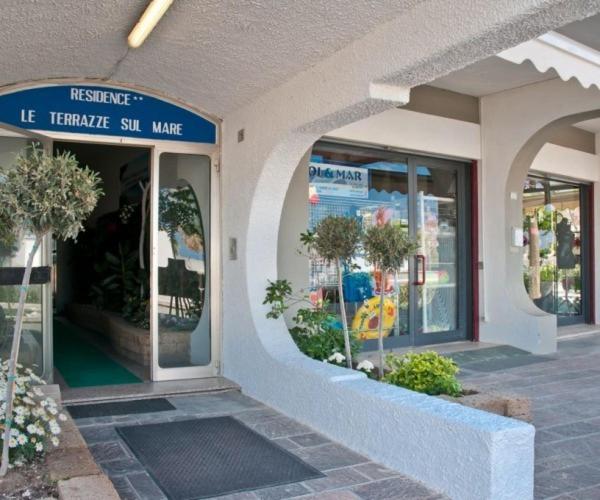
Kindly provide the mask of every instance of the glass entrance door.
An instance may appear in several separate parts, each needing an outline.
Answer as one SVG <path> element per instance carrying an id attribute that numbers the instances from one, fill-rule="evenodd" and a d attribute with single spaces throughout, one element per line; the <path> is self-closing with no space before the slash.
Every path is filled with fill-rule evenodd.
<path id="1" fill-rule="evenodd" d="M 465 238 L 467 232 L 463 213 L 465 205 L 465 189 L 464 170 L 453 164 L 433 159 L 419 159 L 409 160 L 414 178 L 415 192 L 413 197 L 414 213 L 413 235 L 420 246 L 414 262 L 415 277 L 413 281 L 414 302 L 414 344 L 419 345 L 466 338 L 466 319 L 465 297 L 459 294 L 459 289 L 465 290 L 467 286 L 465 270 L 468 266 L 468 250 Z"/>
<path id="2" fill-rule="evenodd" d="M 588 321 L 589 310 L 587 273 L 588 229 L 587 195 L 589 186 L 561 180 L 532 175 L 527 178 L 524 188 L 523 208 L 525 243 L 525 248 L 523 265 L 525 286 L 532 301 L 541 309 L 557 316 L 557 324 L 561 326 Z"/>
<path id="3" fill-rule="evenodd" d="M 218 301 L 213 285 L 215 278 L 213 274 L 215 257 L 211 245 L 215 216 L 213 209 L 213 190 L 211 182 L 211 157 L 207 154 L 188 154 L 154 150 L 152 181 L 153 191 L 152 295 L 153 375 L 153 380 L 160 380 L 211 376 L 217 373 L 215 322 L 213 307 Z"/>
<path id="4" fill-rule="evenodd" d="M 378 305 L 383 294 L 385 315 L 383 326 L 386 347 L 429 344 L 464 339 L 469 335 L 468 314 L 469 284 L 468 275 L 470 252 L 467 218 L 468 214 L 467 165 L 463 163 L 415 156 L 368 148 L 319 142 L 314 147 L 309 170 L 309 227 L 313 229 L 324 216 L 334 214 L 357 218 L 365 229 L 371 225 L 389 223 L 401 225 L 419 244 L 418 254 L 408 261 L 398 276 L 382 276 L 380 271 L 367 264 L 363 255 L 356 255 L 356 269 L 347 269 L 344 276 L 345 297 L 354 334 L 363 341 L 365 349 L 375 349 L 378 332 Z M 340 310 L 336 297 L 336 271 L 317 258 L 311 258 L 310 288 L 325 295 Z M 351 177 L 354 184 L 346 185 L 330 180 Z"/>
<path id="5" fill-rule="evenodd" d="M 22 364 L 30 367 L 39 375 L 50 381 L 52 377 L 52 296 L 50 287 L 51 237 L 47 237 L 43 242 L 35 257 L 28 295 L 26 299 L 24 321 L 19 356 L 19 360 Z M 0 359 L 7 359 L 11 349 L 15 317 L 22 277 L 27 258 L 35 240 L 31 234 L 23 234 L 14 245 L 8 245 L 0 241 Z M 50 151 L 51 140 L 43 136 L 13 127 L 0 124 L 0 183 L 2 178 L 2 172 L 11 168 L 17 155 L 35 142 Z"/>

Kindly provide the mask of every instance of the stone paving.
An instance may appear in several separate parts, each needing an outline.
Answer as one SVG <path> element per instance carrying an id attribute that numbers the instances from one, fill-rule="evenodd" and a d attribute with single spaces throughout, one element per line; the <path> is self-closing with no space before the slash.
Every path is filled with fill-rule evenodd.
<path id="1" fill-rule="evenodd" d="M 324 473 L 326 477 L 307 481 L 219 497 L 223 500 L 275 500 L 293 498 L 317 500 L 385 500 L 400 499 L 441 500 L 445 497 L 430 490 L 421 484 L 373 462 L 315 432 L 311 429 L 236 391 L 192 396 L 169 397 L 169 401 L 177 408 L 173 411 L 111 417 L 80 419 L 76 421 L 81 432 L 97 462 L 113 482 L 123 500 L 164 500 L 165 496 L 115 431 L 115 426 L 131 425 L 226 415 L 231 415 L 274 442 L 284 447 Z"/>
<path id="2" fill-rule="evenodd" d="M 549 356 L 535 356 L 510 347 L 496 347 L 475 351 L 447 354 L 461 365 L 463 380 L 480 387 L 527 396 L 531 399 L 536 430 L 535 499 L 586 500 L 600 500 L 600 334 L 560 341 L 557 354 Z"/>

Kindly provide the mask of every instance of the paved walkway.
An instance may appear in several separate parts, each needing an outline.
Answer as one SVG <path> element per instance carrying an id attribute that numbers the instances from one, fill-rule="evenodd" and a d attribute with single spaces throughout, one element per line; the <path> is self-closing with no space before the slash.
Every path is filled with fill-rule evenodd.
<path id="1" fill-rule="evenodd" d="M 559 342 L 558 354 L 550 356 L 535 356 L 507 346 L 450 354 L 460 365 L 463 372 L 461 378 L 482 387 L 524 395 L 531 398 L 536 429 L 535 499 L 586 500 L 600 500 L 600 335 L 592 335 Z"/>
<path id="2" fill-rule="evenodd" d="M 82 419 L 76 421 L 96 460 L 111 479 L 122 498 L 128 500 L 164 500 L 165 496 L 115 431 L 115 426 L 162 422 L 193 417 L 199 418 L 226 415 L 231 415 L 274 442 L 286 448 L 324 473 L 326 477 L 303 482 L 257 490 L 218 498 L 222 500 L 275 500 L 292 498 L 330 500 L 393 500 L 400 499 L 441 500 L 445 498 L 417 482 L 370 461 L 364 457 L 331 441 L 307 427 L 235 391 L 192 396 L 181 396 L 168 398 L 177 410 L 150 414 Z"/>

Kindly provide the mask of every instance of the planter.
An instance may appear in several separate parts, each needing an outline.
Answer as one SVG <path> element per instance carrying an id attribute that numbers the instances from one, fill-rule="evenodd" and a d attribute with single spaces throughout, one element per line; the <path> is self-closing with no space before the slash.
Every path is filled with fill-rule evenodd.
<path id="1" fill-rule="evenodd" d="M 463 386 L 464 395 L 460 397 L 454 397 L 443 395 L 438 397 L 446 400 L 474 408 L 503 416 L 518 419 L 530 423 L 532 422 L 531 404 L 529 399 L 521 396 L 482 391 L 474 387 L 467 387 Z"/>
<path id="2" fill-rule="evenodd" d="M 108 338 L 112 347 L 116 353 L 140 365 L 149 366 L 151 362 L 151 339 L 149 330 L 140 328 L 130 323 L 117 314 L 100 310 L 91 305 L 81 304 L 68 304 L 67 309 L 67 316 L 74 324 L 98 333 Z M 159 350 L 161 362 L 165 359 L 181 365 L 189 364 L 190 342 L 191 332 L 187 331 L 162 332 L 159 336 Z"/>

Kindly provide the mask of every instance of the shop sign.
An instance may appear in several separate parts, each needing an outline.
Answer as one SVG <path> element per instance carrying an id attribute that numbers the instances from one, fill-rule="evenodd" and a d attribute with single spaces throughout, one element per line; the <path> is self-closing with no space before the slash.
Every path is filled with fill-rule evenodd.
<path id="1" fill-rule="evenodd" d="M 324 163 L 310 162 L 309 167 L 309 183 L 311 188 L 313 188 L 318 196 L 330 196 L 352 198 L 368 198 L 368 169 L 355 167 L 328 164 Z"/>
<path id="2" fill-rule="evenodd" d="M 74 85 L 50 85 L 20 90 L 0 95 L 0 122 L 29 130 L 48 131 L 178 141 L 207 143 L 216 144 L 216 125 L 188 110 L 157 98 L 126 89 L 102 86 Z"/>

